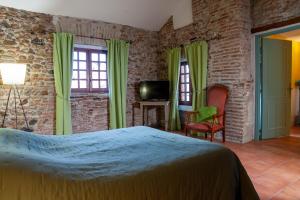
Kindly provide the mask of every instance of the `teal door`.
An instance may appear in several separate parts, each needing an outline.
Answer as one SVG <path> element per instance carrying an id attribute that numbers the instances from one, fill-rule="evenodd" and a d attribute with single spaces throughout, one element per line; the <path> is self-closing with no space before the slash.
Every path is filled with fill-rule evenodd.
<path id="1" fill-rule="evenodd" d="M 290 119 L 291 97 L 291 72 L 292 50 L 292 43 L 289 41 L 270 39 L 263 39 L 263 46 L 262 44 L 263 51 L 262 60 L 263 58 L 262 67 L 262 139 L 273 138 L 288 135 L 290 127 Z"/>

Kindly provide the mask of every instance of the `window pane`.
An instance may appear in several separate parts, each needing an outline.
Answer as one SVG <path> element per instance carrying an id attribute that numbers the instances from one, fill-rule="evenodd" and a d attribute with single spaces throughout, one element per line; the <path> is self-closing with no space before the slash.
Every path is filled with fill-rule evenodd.
<path id="1" fill-rule="evenodd" d="M 185 92 L 185 85 L 183 84 L 181 84 L 181 90 L 180 88 L 181 92 Z"/>
<path id="2" fill-rule="evenodd" d="M 92 70 L 99 70 L 99 64 L 96 62 L 92 62 Z"/>
<path id="3" fill-rule="evenodd" d="M 83 92 L 88 92 L 92 89 L 107 89 L 108 87 L 107 78 L 108 80 L 107 73 L 107 56 L 106 52 L 101 50 L 83 49 L 77 49 L 75 48 L 73 52 L 73 65 L 72 80 L 71 85 L 72 89 L 87 89 Z M 89 82 L 90 78 L 92 80 Z"/>
<path id="4" fill-rule="evenodd" d="M 186 82 L 189 82 L 189 74 L 187 74 L 186 77 Z"/>
<path id="5" fill-rule="evenodd" d="M 99 88 L 99 81 L 92 81 L 92 88 Z"/>
<path id="6" fill-rule="evenodd" d="M 71 88 L 76 88 L 74 89 L 78 88 L 78 81 L 76 80 L 72 80 Z"/>
<path id="7" fill-rule="evenodd" d="M 101 63 L 100 66 L 100 70 L 106 70 L 106 63 Z"/>
<path id="8" fill-rule="evenodd" d="M 79 74 L 79 78 L 82 79 L 87 79 L 86 72 L 87 71 L 80 71 Z"/>
<path id="9" fill-rule="evenodd" d="M 78 60 L 78 52 L 74 51 L 73 54 L 73 60 Z"/>
<path id="10" fill-rule="evenodd" d="M 92 61 L 99 61 L 99 58 L 98 53 L 92 53 Z"/>
<path id="11" fill-rule="evenodd" d="M 100 79 L 106 79 L 106 72 L 100 72 Z"/>
<path id="12" fill-rule="evenodd" d="M 78 79 L 78 71 L 73 71 L 72 74 L 72 79 Z"/>
<path id="13" fill-rule="evenodd" d="M 99 79 L 99 72 L 92 72 L 92 79 Z"/>
<path id="14" fill-rule="evenodd" d="M 100 54 L 100 61 L 101 61 L 105 62 L 106 60 L 106 54 Z"/>
<path id="15" fill-rule="evenodd" d="M 181 93 L 181 101 L 185 101 L 185 93 Z"/>
<path id="16" fill-rule="evenodd" d="M 80 81 L 80 88 L 87 88 L 87 83 L 84 79 L 83 81 Z"/>
<path id="17" fill-rule="evenodd" d="M 78 69 L 78 62 L 74 61 L 73 64 L 72 68 L 74 69 Z"/>
<path id="18" fill-rule="evenodd" d="M 190 80 L 189 75 L 188 73 L 186 76 L 185 74 L 185 83 L 189 83 Z"/>
<path id="19" fill-rule="evenodd" d="M 181 66 L 181 73 L 184 73 L 184 66 Z"/>
<path id="20" fill-rule="evenodd" d="M 100 87 L 103 88 L 107 88 L 107 82 L 105 81 L 100 81 Z"/>
<path id="21" fill-rule="evenodd" d="M 79 52 L 79 60 L 86 60 L 86 52 Z"/>
<path id="22" fill-rule="evenodd" d="M 181 75 L 181 82 L 184 83 L 185 81 L 185 75 Z"/>
<path id="23" fill-rule="evenodd" d="M 189 92 L 190 92 L 190 89 L 189 84 L 186 84 L 186 91 Z"/>
<path id="24" fill-rule="evenodd" d="M 192 97 L 190 85 L 191 83 L 190 84 L 191 79 L 190 78 L 190 73 L 189 66 L 186 61 L 182 62 L 181 61 L 180 68 L 180 75 L 179 96 L 180 101 L 184 104 L 187 103 L 191 102 L 192 99 L 190 98 Z"/>
<path id="25" fill-rule="evenodd" d="M 86 67 L 86 62 L 79 62 L 79 69 L 84 69 L 85 71 Z"/>

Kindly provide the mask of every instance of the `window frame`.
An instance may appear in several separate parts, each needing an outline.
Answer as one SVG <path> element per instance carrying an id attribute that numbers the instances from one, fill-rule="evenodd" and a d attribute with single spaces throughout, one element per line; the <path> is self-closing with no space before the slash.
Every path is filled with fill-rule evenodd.
<path id="1" fill-rule="evenodd" d="M 178 91 L 179 105 L 193 106 L 192 105 L 192 98 L 193 96 L 191 78 L 190 72 L 190 68 L 188 73 L 186 73 L 186 67 L 185 68 L 184 72 L 182 72 L 181 67 L 182 66 L 189 66 L 187 61 L 182 61 L 180 62 L 179 77 L 179 82 Z M 182 101 L 181 98 L 181 94 L 184 93 L 188 93 L 190 96 L 190 101 Z M 181 86 L 182 84 L 186 85 L 188 83 L 189 85 L 189 92 L 183 91 L 181 90 Z M 189 82 L 186 81 L 186 75 L 189 75 Z M 182 82 L 181 77 L 183 74 L 184 76 L 184 82 Z"/>
<path id="2" fill-rule="evenodd" d="M 71 93 L 99 93 L 103 94 L 108 93 L 108 73 L 107 54 L 107 50 L 99 49 L 93 49 L 78 47 L 74 47 L 74 49 L 73 54 L 76 50 L 78 53 L 78 60 L 76 60 L 78 63 L 82 60 L 79 60 L 79 52 L 85 52 L 86 54 L 86 70 L 80 70 L 79 67 L 79 63 L 78 65 L 78 69 L 76 69 L 77 72 L 82 71 L 86 71 L 86 80 L 87 88 L 79 88 L 79 84 L 77 88 L 71 88 Z M 106 70 L 101 70 L 99 64 L 99 70 L 92 70 L 92 63 L 94 62 L 91 57 L 92 53 L 105 54 L 106 56 L 106 62 L 105 60 L 106 66 Z M 92 72 L 95 71 L 99 72 L 98 83 L 99 81 L 99 88 L 92 88 L 92 80 L 96 80 L 96 79 L 92 79 Z M 101 81 L 105 80 L 100 78 L 100 72 L 105 72 L 106 74 L 106 88 L 100 88 L 100 81 L 103 80 Z M 74 71 L 73 66 L 74 58 L 72 58 L 72 75 Z M 78 85 L 81 79 L 73 79 L 73 74 L 72 76 L 72 80 L 79 80 Z M 98 62 L 100 65 L 101 63 L 100 58 Z"/>

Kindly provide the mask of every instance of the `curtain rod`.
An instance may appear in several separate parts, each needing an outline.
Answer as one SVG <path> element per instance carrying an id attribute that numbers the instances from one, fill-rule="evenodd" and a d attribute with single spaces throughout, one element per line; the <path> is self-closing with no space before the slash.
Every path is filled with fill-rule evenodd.
<path id="1" fill-rule="evenodd" d="M 200 41 L 204 41 L 208 42 L 214 40 L 220 40 L 222 38 L 220 33 L 214 33 L 214 34 L 208 37 L 203 37 L 199 36 L 201 37 L 197 36 L 199 37 L 194 37 L 190 39 L 190 42 Z"/>
<path id="2" fill-rule="evenodd" d="M 107 41 L 105 40 L 111 40 L 108 38 L 100 37 L 88 36 L 80 35 L 76 35 L 74 36 L 85 38 L 96 39 L 103 40 Z M 123 40 L 131 44 L 133 43 L 132 40 Z"/>

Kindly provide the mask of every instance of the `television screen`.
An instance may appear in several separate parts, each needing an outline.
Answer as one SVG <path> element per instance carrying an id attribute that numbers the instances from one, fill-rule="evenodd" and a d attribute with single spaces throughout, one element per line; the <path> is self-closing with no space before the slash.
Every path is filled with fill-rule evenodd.
<path id="1" fill-rule="evenodd" d="M 168 100 L 169 98 L 169 81 L 142 81 L 140 84 L 140 97 L 143 101 L 148 100 Z"/>

